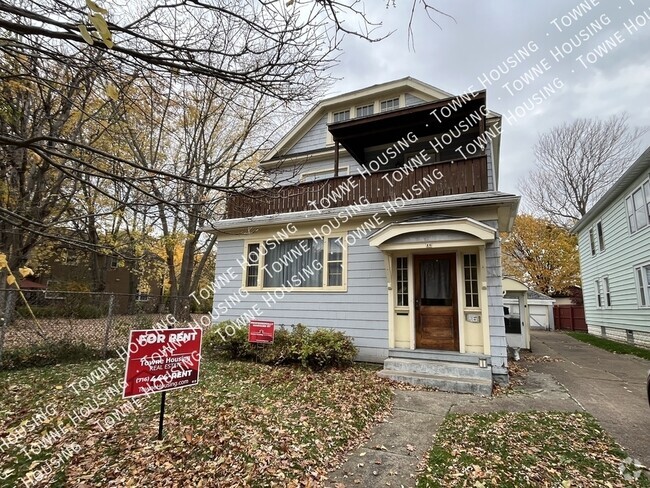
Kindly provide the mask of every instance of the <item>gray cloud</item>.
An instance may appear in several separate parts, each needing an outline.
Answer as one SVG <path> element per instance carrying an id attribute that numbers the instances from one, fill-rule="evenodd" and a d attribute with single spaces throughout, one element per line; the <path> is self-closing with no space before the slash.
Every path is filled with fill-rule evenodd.
<path id="1" fill-rule="evenodd" d="M 434 5 L 454 17 L 455 21 L 440 15 L 436 17 L 442 29 L 436 27 L 421 14 L 414 21 L 415 51 L 408 51 L 407 31 L 410 0 L 398 0 L 397 7 L 376 12 L 375 18 L 381 18 L 385 29 L 397 31 L 390 37 L 378 44 L 348 37 L 344 43 L 340 63 L 332 74 L 342 79 L 332 87 L 332 95 L 409 75 L 453 93 L 461 93 L 469 88 L 482 89 L 480 78 L 526 45 L 538 48 L 527 59 L 487 86 L 490 108 L 509 117 L 510 123 L 504 123 L 501 176 L 501 190 L 517 192 L 517 180 L 525 177 L 535 164 L 532 148 L 539 134 L 558 124 L 580 117 L 606 116 L 623 111 L 629 112 L 632 124 L 646 125 L 650 119 L 650 105 L 646 100 L 650 79 L 650 2 L 638 0 L 587 0 L 571 2 L 556 0 L 547 1 L 495 0 L 480 2 L 469 0 L 439 0 Z M 525 85 L 519 78 L 534 66 L 551 67 Z M 504 87 L 505 83 L 522 85 L 513 95 Z M 550 92 L 554 80 L 564 87 Z M 512 117 L 528 105 L 524 117 Z M 542 103 L 535 104 L 534 99 L 544 94 Z M 581 55 L 585 66 L 577 59 Z"/>

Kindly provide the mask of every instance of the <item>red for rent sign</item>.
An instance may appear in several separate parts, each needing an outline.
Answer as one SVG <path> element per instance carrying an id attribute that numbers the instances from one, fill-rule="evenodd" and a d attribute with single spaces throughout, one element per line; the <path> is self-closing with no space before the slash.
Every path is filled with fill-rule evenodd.
<path id="1" fill-rule="evenodd" d="M 270 321 L 251 320 L 249 323 L 249 335 L 248 340 L 252 343 L 273 343 L 274 339 L 274 322 Z"/>
<path id="2" fill-rule="evenodd" d="M 182 329 L 147 330 L 133 330 L 130 334 L 128 354 L 126 361 L 126 367 L 123 397 L 128 398 L 192 386 L 198 384 L 200 364 L 200 356 L 202 333 L 201 328 L 184 328 Z"/>

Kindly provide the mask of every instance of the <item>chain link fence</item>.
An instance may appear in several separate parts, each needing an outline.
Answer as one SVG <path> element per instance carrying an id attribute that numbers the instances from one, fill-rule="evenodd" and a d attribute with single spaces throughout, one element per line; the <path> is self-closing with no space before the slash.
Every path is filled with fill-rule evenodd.
<path id="1" fill-rule="evenodd" d="M 143 295 L 60 291 L 0 289 L 0 368 L 11 368 L 21 362 L 32 363 L 36 365 L 56 362 L 54 351 L 59 355 L 68 353 L 72 355 L 101 358 L 107 357 L 122 347 L 127 347 L 130 330 L 152 328 L 156 325 L 164 327 L 169 323 L 168 316 L 173 315 L 181 323 L 205 327 L 210 324 L 210 314 L 188 313 L 190 301 L 187 297 L 170 297 Z M 44 357 L 51 354 L 52 358 Z"/>

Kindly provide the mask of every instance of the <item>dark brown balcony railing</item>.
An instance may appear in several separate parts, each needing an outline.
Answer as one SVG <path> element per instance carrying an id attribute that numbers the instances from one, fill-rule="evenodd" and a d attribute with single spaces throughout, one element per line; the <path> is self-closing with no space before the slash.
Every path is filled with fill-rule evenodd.
<path id="1" fill-rule="evenodd" d="M 253 190 L 228 196 L 226 215 L 228 219 L 313 210 L 314 206 L 309 202 L 315 202 L 318 207 L 342 207 L 361 202 L 363 195 L 369 203 L 379 203 L 391 201 L 399 197 L 411 199 L 414 193 L 413 188 L 417 186 L 422 192 L 416 198 L 425 198 L 429 197 L 487 191 L 488 187 L 487 168 L 487 158 L 483 156 L 471 159 L 442 162 L 418 167 L 402 175 L 401 181 L 391 176 L 392 170 L 360 175 L 344 176 L 300 184 L 274 187 L 269 189 Z M 355 183 L 354 187 L 346 181 L 350 178 Z M 320 205 L 321 200 L 325 201 L 325 205 Z"/>

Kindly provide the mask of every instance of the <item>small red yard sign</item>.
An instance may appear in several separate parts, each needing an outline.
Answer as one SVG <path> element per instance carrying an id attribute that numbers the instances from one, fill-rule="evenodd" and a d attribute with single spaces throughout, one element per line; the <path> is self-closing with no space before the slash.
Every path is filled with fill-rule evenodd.
<path id="1" fill-rule="evenodd" d="M 199 375 L 202 332 L 201 328 L 184 328 L 180 329 L 152 330 L 131 330 L 125 375 L 123 397 L 128 398 L 192 386 L 198 384 Z"/>
<path id="2" fill-rule="evenodd" d="M 270 321 L 264 321 L 252 320 L 249 324 L 249 334 L 248 338 L 249 342 L 254 343 L 273 343 L 274 339 L 274 330 L 275 326 L 274 322 Z"/>

